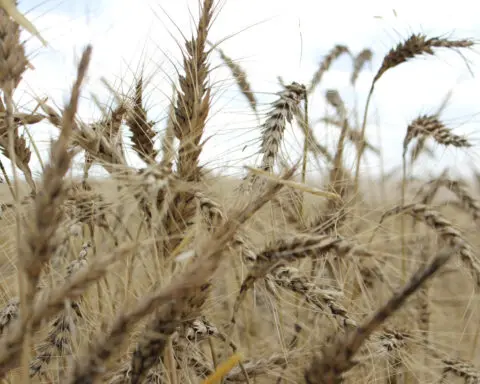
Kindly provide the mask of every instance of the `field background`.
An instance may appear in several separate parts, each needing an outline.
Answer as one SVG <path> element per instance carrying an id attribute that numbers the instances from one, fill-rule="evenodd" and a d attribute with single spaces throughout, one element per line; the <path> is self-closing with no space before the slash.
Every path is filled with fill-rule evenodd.
<path id="1" fill-rule="evenodd" d="M 477 170 L 475 78 L 476 40 L 466 33 L 468 23 L 451 35 L 404 31 L 379 53 L 354 37 L 350 47 L 345 30 L 325 49 L 314 46 L 311 30 L 314 3 L 298 2 L 297 14 L 304 16 L 294 39 L 282 40 L 278 22 L 251 27 L 222 42 L 222 38 L 241 30 L 240 5 L 207 0 L 184 7 L 155 14 L 163 28 L 172 33 L 168 42 L 150 39 L 135 59 L 123 66 L 105 53 L 110 38 L 127 36 L 116 28 L 100 38 L 102 16 L 82 26 L 79 9 L 61 6 L 42 18 L 40 8 L 18 7 L 40 30 L 40 38 L 25 31 L 32 28 L 12 7 L 0 2 L 0 139 L 1 159 L 0 210 L 0 378 L 6 383 L 299 383 L 314 384 L 353 383 L 480 383 L 480 272 L 478 227 L 480 219 L 480 175 Z M 241 59 L 245 36 L 259 36 L 257 62 L 274 55 L 257 67 Z M 41 39 L 73 47 L 75 55 L 44 58 Z M 146 17 L 146 12 L 122 1 L 123 10 L 101 1 L 97 9 L 116 11 L 123 17 Z M 78 23 L 63 35 L 54 35 L 63 19 L 58 14 L 72 12 Z M 455 13 L 438 10 L 438 19 L 461 23 Z M 138 42 L 131 27 L 124 48 Z M 257 16 L 269 14 L 269 7 L 261 5 Z M 285 63 L 273 54 L 284 49 Z M 73 34 L 83 28 L 85 34 L 75 41 Z M 282 5 L 280 21 L 291 9 Z M 292 34 L 292 16 L 284 27 Z M 343 22 L 359 23 L 351 14 Z"/>

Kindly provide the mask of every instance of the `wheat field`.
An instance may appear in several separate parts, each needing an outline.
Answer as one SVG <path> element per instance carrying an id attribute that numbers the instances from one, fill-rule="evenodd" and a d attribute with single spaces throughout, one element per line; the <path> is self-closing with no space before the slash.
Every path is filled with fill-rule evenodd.
<path id="1" fill-rule="evenodd" d="M 46 43 L 36 29 L 16 8 L 14 0 L 0 2 L 0 147 L 6 162 L 1 162 L 0 292 L 0 376 L 3 383 L 278 383 L 332 384 L 337 383 L 480 383 L 480 269 L 478 227 L 480 223 L 480 181 L 454 177 L 448 169 L 434 178 L 412 176 L 422 156 L 433 156 L 432 146 L 472 150 L 470 138 L 456 134 L 442 118 L 443 105 L 434 114 L 421 114 L 405 127 L 401 170 L 367 182 L 362 175 L 365 153 L 383 156 L 365 134 L 372 96 L 384 74 L 421 56 L 434 57 L 441 49 L 462 52 L 474 49 L 474 40 L 445 38 L 414 33 L 390 49 L 375 72 L 366 104 L 351 112 L 337 90 L 329 89 L 323 95 L 336 114 L 322 118 L 322 123 L 339 133 L 334 152 L 316 138 L 309 113 L 314 107 L 308 99 L 340 56 L 352 58 L 352 86 L 373 57 L 370 48 L 354 54 L 346 45 L 335 45 L 324 57 L 308 84 L 278 82 L 280 90 L 266 113 L 262 112 L 245 70 L 219 46 L 209 40 L 209 30 L 218 13 L 216 0 L 202 0 L 194 36 L 181 47 L 183 59 L 164 125 L 151 121 L 145 102 L 145 85 L 141 73 L 126 94 L 111 88 L 116 104 L 94 123 L 82 121 L 77 110 L 95 47 L 86 46 L 78 62 L 67 103 L 60 109 L 45 100 L 35 100 L 38 108 L 26 111 L 16 105 L 14 94 L 26 70 L 33 64 L 20 37 L 21 29 Z M 208 136 L 213 87 L 211 76 L 215 55 L 228 70 L 250 113 L 258 118 L 259 158 L 252 160 L 242 177 L 217 174 L 200 160 Z M 31 170 L 39 148 L 25 128 L 42 122 L 52 125 L 58 132 L 39 177 Z M 300 131 L 303 142 L 296 160 L 281 153 L 287 130 Z M 143 162 L 140 168 L 128 163 L 124 132 L 131 135 L 132 148 Z M 314 179 L 306 177 L 314 158 L 326 164 L 326 172 Z M 98 179 L 89 174 L 92 166 L 101 166 L 109 175 Z M 355 166 L 347 167 L 345 159 L 353 151 Z M 74 167 L 84 170 L 73 176 Z"/>

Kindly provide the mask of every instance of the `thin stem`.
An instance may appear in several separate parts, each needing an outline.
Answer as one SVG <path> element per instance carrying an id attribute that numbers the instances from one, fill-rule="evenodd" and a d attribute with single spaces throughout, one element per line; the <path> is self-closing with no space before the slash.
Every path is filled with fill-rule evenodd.
<path id="1" fill-rule="evenodd" d="M 11 193 L 11 194 L 15 201 L 16 198 L 16 195 L 13 187 L 11 183 L 5 168 L 3 163 L 0 159 L 0 168 L 7 184 Z"/>
<path id="2" fill-rule="evenodd" d="M 407 265 L 406 252 L 405 229 L 405 215 L 401 215 L 401 238 L 402 260 L 402 280 L 406 282 L 407 276 Z M 403 208 L 405 205 L 406 183 L 406 147 L 403 152 L 402 159 L 402 177 L 401 200 L 401 207 Z"/>
<path id="3" fill-rule="evenodd" d="M 308 101 L 307 94 L 305 94 L 304 109 L 304 123 L 306 126 L 304 137 L 303 157 L 302 162 L 302 184 L 306 184 L 306 177 L 308 157 L 309 143 L 309 138 L 310 140 L 309 134 L 310 130 L 309 128 L 308 105 Z M 303 221 L 304 215 L 304 198 L 305 194 L 303 192 L 302 195 L 300 210 L 300 216 Z"/>
<path id="4" fill-rule="evenodd" d="M 6 120 L 8 133 L 9 155 L 11 161 L 14 189 L 16 225 L 16 242 L 17 250 L 20 250 L 20 234 L 21 230 L 20 219 L 19 183 L 16 164 L 15 143 L 15 138 L 17 133 L 15 128 L 13 114 L 13 81 L 9 81 L 5 86 L 4 91 L 4 97 L 6 109 Z M 26 298 L 27 293 L 23 277 L 23 268 L 18 264 L 17 273 L 18 283 L 20 295 L 20 305 L 21 317 L 25 323 L 25 334 L 22 352 L 22 382 L 26 383 L 30 382 L 29 371 L 30 351 L 29 353 L 30 339 L 30 330 L 29 319 L 30 315 L 29 310 L 31 309 L 27 307 Z"/>
<path id="5" fill-rule="evenodd" d="M 357 155 L 355 175 L 354 186 L 354 193 L 356 196 L 358 192 L 359 182 L 359 176 L 361 159 L 365 150 L 366 146 L 365 138 L 366 124 L 369 106 L 374 89 L 375 85 L 373 81 L 367 98 L 363 119 L 362 127 L 360 135 L 360 146 Z"/>

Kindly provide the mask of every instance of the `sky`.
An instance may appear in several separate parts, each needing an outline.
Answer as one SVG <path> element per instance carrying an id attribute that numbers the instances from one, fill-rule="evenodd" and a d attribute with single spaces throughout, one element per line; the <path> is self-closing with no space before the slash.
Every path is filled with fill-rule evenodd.
<path id="1" fill-rule="evenodd" d="M 351 109 L 357 103 L 361 115 L 372 79 L 389 49 L 412 34 L 421 32 L 431 36 L 479 39 L 480 25 L 476 18 L 480 10 L 480 3 L 460 0 L 454 4 L 425 1 L 341 1 L 325 3 L 315 0 L 217 0 L 215 19 L 209 37 L 212 42 L 221 42 L 219 47 L 244 68 L 260 103 L 260 123 L 264 118 L 280 87 L 276 78 L 280 76 L 287 82 L 309 83 L 321 60 L 335 44 L 346 44 L 354 55 L 367 47 L 374 51 L 373 63 L 361 74 L 354 91 L 349 82 L 352 66 L 351 59 L 346 55 L 334 63 L 309 101 L 310 116 L 312 121 L 335 112 L 325 103 L 326 89 L 336 89 Z M 31 97 L 49 97 L 50 102 L 60 107 L 66 102 L 82 49 L 87 44 L 93 44 L 93 57 L 80 108 L 80 116 L 86 121 L 92 121 L 102 113 L 93 100 L 109 105 L 113 98 L 101 80 L 105 79 L 116 89 L 126 94 L 141 70 L 148 81 L 146 92 L 150 119 L 158 122 L 157 128 L 162 136 L 173 85 L 181 68 L 180 54 L 184 36 L 189 38 L 198 19 L 198 0 L 19 0 L 19 8 L 36 26 L 50 45 L 46 48 L 25 32 L 27 51 L 35 68 L 27 72 L 14 97 L 20 109 L 34 108 Z M 421 158 L 415 169 L 417 173 L 439 172 L 447 166 L 454 172 L 466 173 L 478 160 L 480 109 L 480 60 L 478 47 L 466 52 L 464 58 L 454 52 L 439 52 L 438 56 L 417 58 L 386 73 L 376 86 L 367 124 L 367 139 L 383 148 L 383 161 L 369 155 L 361 170 L 369 174 L 378 174 L 382 168 L 388 172 L 401 164 L 402 142 L 409 122 L 420 115 L 435 112 L 448 92 L 454 92 L 442 119 L 455 133 L 466 135 L 475 147 L 467 151 L 435 146 L 436 159 Z M 258 158 L 260 133 L 259 122 L 217 55 L 210 57 L 212 72 L 210 77 L 214 93 L 212 110 L 204 137 L 209 137 L 201 159 L 208 167 L 222 173 L 239 174 L 245 165 L 254 165 Z M 282 152 L 293 162 L 301 157 L 303 136 L 296 126 L 288 126 Z M 43 157 L 47 157 L 49 141 L 57 132 L 47 124 L 39 124 L 29 128 L 38 143 Z M 333 150 L 337 139 L 337 129 L 318 124 L 313 127 L 317 140 Z M 322 165 L 312 162 L 309 168 L 310 177 L 315 177 Z M 128 161 L 140 168 L 143 163 L 129 150 Z M 353 168 L 353 146 L 346 157 L 346 167 Z M 32 156 L 31 167 L 39 172 L 38 161 Z"/>

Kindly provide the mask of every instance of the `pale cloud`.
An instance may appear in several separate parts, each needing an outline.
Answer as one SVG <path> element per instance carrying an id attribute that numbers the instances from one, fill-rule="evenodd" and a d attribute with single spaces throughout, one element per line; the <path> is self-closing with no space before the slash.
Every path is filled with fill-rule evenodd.
<path id="1" fill-rule="evenodd" d="M 380 64 L 383 56 L 390 48 L 413 32 L 424 32 L 430 35 L 447 35 L 460 38 L 480 36 L 480 28 L 475 18 L 480 10 L 480 4 L 466 0 L 457 1 L 455 7 L 448 3 L 412 0 L 392 1 L 368 0 L 360 2 L 344 1 L 326 3 L 313 0 L 227 0 L 221 2 L 218 15 L 210 34 L 211 40 L 216 42 L 228 37 L 220 46 L 245 68 L 265 112 L 279 89 L 276 78 L 281 75 L 285 80 L 308 83 L 320 60 L 335 43 L 347 44 L 355 53 L 368 46 L 375 52 L 372 70 L 362 73 L 357 84 L 358 102 L 362 111 L 373 74 Z M 25 76 L 23 87 L 17 96 L 24 100 L 29 99 L 21 93 L 36 91 L 41 96 L 48 94 L 61 106 L 66 97 L 75 73 L 75 64 L 82 47 L 90 42 L 95 48 L 86 94 L 92 92 L 104 101 L 109 95 L 99 80 L 102 76 L 126 91 L 143 63 L 147 74 L 153 75 L 148 90 L 153 119 L 162 120 L 168 107 L 172 81 L 181 67 L 180 46 L 183 35 L 190 38 L 198 12 L 198 0 L 78 0 L 74 2 L 63 0 L 29 0 L 20 4 L 22 11 L 32 9 L 28 14 L 52 46 L 44 50 L 35 40 L 29 40 L 29 50 L 35 53 L 33 60 L 36 69 Z M 376 87 L 367 132 L 372 142 L 376 143 L 380 130 L 386 168 L 391 168 L 399 164 L 401 159 L 401 144 L 408 122 L 420 114 L 434 112 L 448 91 L 454 90 L 451 104 L 445 113 L 446 121 L 459 133 L 466 133 L 477 144 L 476 132 L 480 87 L 479 80 L 470 74 L 461 56 L 443 52 L 437 57 L 419 58 L 396 68 L 385 74 Z M 226 171 L 237 172 L 242 164 L 251 163 L 258 149 L 259 125 L 225 68 L 220 68 L 211 76 L 216 85 L 213 110 L 206 136 L 213 136 L 206 145 L 202 160 L 212 166 L 224 166 Z M 322 116 L 327 109 L 322 94 L 329 88 L 337 88 L 350 106 L 354 100 L 349 81 L 351 62 L 346 56 L 336 62 L 311 100 L 312 119 Z M 438 170 L 447 165 L 452 165 L 460 170 L 477 158 L 477 148 L 469 152 L 438 148 L 439 164 L 423 161 L 421 165 Z M 289 130 L 285 147 L 292 160 L 300 155 L 302 138 L 298 131 Z M 334 149 L 337 134 L 331 127 L 328 132 L 320 125 L 314 128 L 319 140 Z M 49 138 L 55 131 L 42 126 L 34 130 L 45 150 Z M 83 100 L 81 112 L 84 119 L 91 119 L 95 113 L 94 103 Z M 467 54 L 473 73 L 478 72 L 478 55 L 475 51 Z M 380 164 L 369 156 L 370 172 L 377 172 Z M 219 65 L 218 57 L 213 56 L 212 65 Z"/>

